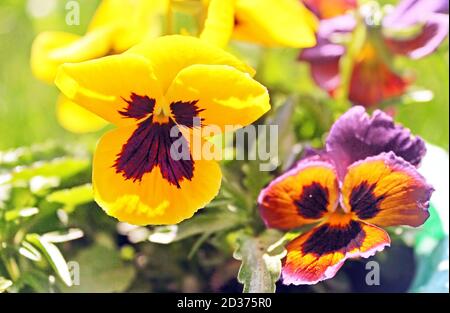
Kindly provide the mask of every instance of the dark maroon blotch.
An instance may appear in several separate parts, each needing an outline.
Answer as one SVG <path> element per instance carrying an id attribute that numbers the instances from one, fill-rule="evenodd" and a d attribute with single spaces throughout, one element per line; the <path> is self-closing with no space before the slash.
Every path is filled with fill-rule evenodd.
<path id="1" fill-rule="evenodd" d="M 346 248 L 356 239 L 361 240 L 365 238 L 358 238 L 362 232 L 364 237 L 365 235 L 360 223 L 352 220 L 348 225 L 343 226 L 324 224 L 315 229 L 308 239 L 304 243 L 302 249 L 303 254 L 311 253 L 319 257 L 327 254 L 336 252 Z"/>
<path id="2" fill-rule="evenodd" d="M 379 206 L 381 202 L 385 199 L 385 195 L 375 196 L 374 190 L 377 184 L 369 184 L 365 181 L 360 184 L 353 189 L 351 193 L 349 202 L 352 211 L 356 213 L 359 218 L 363 219 L 367 219 L 372 218 L 377 215 L 380 210 Z"/>
<path id="3" fill-rule="evenodd" d="M 118 113 L 127 118 L 141 119 L 147 116 L 153 112 L 155 104 L 155 99 L 150 98 L 147 96 L 142 96 L 132 93 L 129 100 L 124 99 L 124 101 L 128 103 L 128 107 Z"/>
<path id="4" fill-rule="evenodd" d="M 170 108 L 171 106 L 171 111 L 174 116 L 176 122 L 181 125 L 191 128 L 195 126 L 201 126 L 203 119 L 198 119 L 198 125 L 194 122 L 194 118 L 198 118 L 198 114 L 205 110 L 200 108 L 196 105 L 199 100 L 193 100 L 195 101 L 185 102 L 179 101 L 171 103 Z"/>
<path id="5" fill-rule="evenodd" d="M 294 201 L 295 205 L 297 206 L 299 215 L 305 218 L 313 219 L 314 218 L 319 218 L 323 216 L 323 214 L 327 212 L 327 207 L 329 203 L 329 193 L 328 188 L 323 187 L 320 183 L 314 182 L 309 185 L 303 187 L 303 190 L 300 198 Z"/>
<path id="6" fill-rule="evenodd" d="M 172 127 L 177 128 L 176 124 L 172 121 L 163 124 L 155 123 L 149 118 L 139 124 L 138 128 L 132 134 L 127 143 L 123 145 L 122 149 L 117 158 L 115 164 L 116 172 L 121 174 L 127 179 L 131 179 L 134 181 L 140 181 L 144 174 L 151 172 L 155 166 L 159 165 L 162 176 L 171 184 L 180 187 L 180 182 L 186 179 L 191 180 L 193 176 L 194 166 L 194 162 L 191 156 L 185 159 L 182 158 L 178 160 L 172 158 L 170 150 L 174 142 L 179 140 L 186 145 L 188 144 L 180 132 L 176 129 L 172 132 L 178 134 L 175 136 L 170 136 Z"/>
<path id="7" fill-rule="evenodd" d="M 115 161 L 114 166 L 117 173 L 121 173 L 126 180 L 130 179 L 134 182 L 141 181 L 143 176 L 151 171 L 158 165 L 163 178 L 171 184 L 180 188 L 180 183 L 185 179 L 190 180 L 193 178 L 194 166 L 194 162 L 189 151 L 189 144 L 180 131 L 178 124 L 189 127 L 193 127 L 193 120 L 201 110 L 195 105 L 199 101 L 183 102 L 179 101 L 171 104 L 171 108 L 174 119 L 168 117 L 168 122 L 164 123 L 154 122 L 152 113 L 155 105 L 155 100 L 145 96 L 140 96 L 132 93 L 129 101 L 125 100 L 128 104 L 128 109 L 119 113 L 126 117 L 138 119 L 147 118 L 139 123 L 137 128 L 123 146 Z M 170 151 L 172 147 L 177 151 L 175 159 Z"/>

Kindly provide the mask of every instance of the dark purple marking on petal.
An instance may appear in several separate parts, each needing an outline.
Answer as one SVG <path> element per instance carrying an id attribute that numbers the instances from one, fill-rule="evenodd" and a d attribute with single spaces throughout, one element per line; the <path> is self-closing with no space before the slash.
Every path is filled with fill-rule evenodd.
<path id="1" fill-rule="evenodd" d="M 302 250 L 303 254 L 311 253 L 317 256 L 325 255 L 330 253 L 337 252 L 349 246 L 355 239 L 360 238 L 360 233 L 365 237 L 365 233 L 360 223 L 356 221 L 351 220 L 348 225 L 343 226 L 324 224 L 313 230 L 313 232 L 307 240 L 303 243 Z"/>
<path id="2" fill-rule="evenodd" d="M 312 219 L 316 219 L 322 217 L 327 211 L 327 207 L 329 203 L 329 193 L 328 188 L 322 186 L 320 183 L 315 182 L 307 186 L 304 186 L 300 198 L 294 201 L 295 205 L 297 206 L 299 215 L 305 218 Z"/>
<path id="3" fill-rule="evenodd" d="M 376 184 L 369 185 L 367 182 L 363 182 L 354 188 L 351 193 L 349 201 L 351 209 L 361 219 L 367 219 L 372 218 L 376 216 L 380 210 L 379 206 L 381 202 L 385 199 L 385 195 L 376 196 L 374 191 Z"/>
<path id="4" fill-rule="evenodd" d="M 392 152 L 414 166 L 418 166 L 426 151 L 425 143 L 421 138 L 412 136 L 410 130 L 394 123 L 393 119 L 389 115 L 377 109 L 372 116 L 368 115 L 363 107 L 359 106 L 355 106 L 342 115 L 334 124 L 331 129 L 326 142 L 326 148 L 329 157 L 333 158 L 340 180 L 344 177 L 348 166 L 355 162 L 371 156 L 375 156 L 383 152 Z"/>
<path id="5" fill-rule="evenodd" d="M 175 120 L 177 124 L 185 126 L 191 128 L 195 126 L 201 126 L 204 119 L 199 119 L 199 125 L 194 124 L 194 118 L 197 117 L 200 112 L 204 111 L 204 109 L 200 109 L 197 105 L 198 99 L 193 101 L 187 102 L 179 101 L 171 103 L 170 108 Z"/>
<path id="6" fill-rule="evenodd" d="M 158 165 L 162 175 L 170 184 L 180 187 L 180 183 L 185 179 L 192 180 L 194 169 L 194 162 L 190 154 L 188 158 L 180 158 L 179 160 L 172 158 L 170 150 L 175 141 L 182 142 L 183 145 L 188 146 L 187 140 L 182 136 L 181 132 L 177 129 L 176 136 L 171 136 L 171 131 L 172 127 L 179 128 L 170 118 L 168 123 L 161 124 L 153 122 L 151 117 L 138 124 L 138 127 L 123 146 L 121 151 L 118 155 L 115 163 L 116 173 L 121 173 L 125 179 L 132 179 L 134 182 L 141 181 L 144 174 L 151 172 Z"/>
<path id="7" fill-rule="evenodd" d="M 119 112 L 121 115 L 127 118 L 133 118 L 138 120 L 143 118 L 152 113 L 154 109 L 155 103 L 155 99 L 150 98 L 147 96 L 142 96 L 132 93 L 129 100 L 123 99 L 129 104 L 125 110 Z"/>

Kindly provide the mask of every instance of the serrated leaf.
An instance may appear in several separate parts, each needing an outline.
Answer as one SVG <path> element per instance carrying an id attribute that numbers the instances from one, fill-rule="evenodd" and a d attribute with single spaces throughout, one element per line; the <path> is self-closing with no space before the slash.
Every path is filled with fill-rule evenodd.
<path id="1" fill-rule="evenodd" d="M 91 184 L 84 184 L 86 185 L 77 186 L 72 188 L 55 191 L 47 196 L 46 200 L 50 202 L 55 202 L 63 204 L 67 207 L 73 208 L 79 205 L 85 204 L 93 201 L 93 190 Z"/>
<path id="2" fill-rule="evenodd" d="M 163 226 L 155 228 L 149 237 L 149 241 L 157 243 L 166 244 L 174 242 L 196 235 L 206 233 L 210 233 L 210 234 L 232 228 L 239 225 L 242 221 L 239 215 L 228 210 L 222 210 L 213 209 L 203 212 L 177 225 Z"/>
<path id="3" fill-rule="evenodd" d="M 285 249 L 277 244 L 283 237 L 281 233 L 275 230 L 268 230 L 257 237 L 253 237 L 244 235 L 239 239 L 238 246 L 233 255 L 235 259 L 242 261 L 238 276 L 238 281 L 244 285 L 243 292 L 248 293 L 268 293 L 275 292 L 276 287 L 275 284 L 279 278 L 281 273 L 281 260 L 285 255 Z"/>
<path id="4" fill-rule="evenodd" d="M 70 272 L 67 263 L 64 258 L 60 251 L 53 243 L 49 242 L 37 234 L 27 234 L 25 238 L 28 242 L 32 244 L 42 252 L 52 267 L 53 269 L 67 286 L 72 286 L 72 280 Z"/>
<path id="5" fill-rule="evenodd" d="M 13 285 L 13 282 L 1 276 L 0 277 L 0 293 L 2 293 L 6 291 L 6 289 L 7 289 Z"/>

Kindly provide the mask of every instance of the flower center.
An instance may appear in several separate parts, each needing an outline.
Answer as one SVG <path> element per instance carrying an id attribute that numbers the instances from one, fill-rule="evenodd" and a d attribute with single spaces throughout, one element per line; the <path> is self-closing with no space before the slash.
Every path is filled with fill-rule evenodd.
<path id="1" fill-rule="evenodd" d="M 129 104 L 125 110 L 118 112 L 125 118 L 132 118 L 139 121 L 138 125 L 117 156 L 114 166 L 117 173 L 121 173 L 125 179 L 131 179 L 135 181 L 141 181 L 146 173 L 150 173 L 156 166 L 160 170 L 162 177 L 177 188 L 181 188 L 180 184 L 184 179 L 191 180 L 194 174 L 194 162 L 190 153 L 188 142 L 181 132 L 178 126 L 193 127 L 193 121 L 201 111 L 196 105 L 197 101 L 185 102 L 178 101 L 169 105 L 158 105 L 154 99 L 132 93 L 129 100 L 123 99 Z"/>

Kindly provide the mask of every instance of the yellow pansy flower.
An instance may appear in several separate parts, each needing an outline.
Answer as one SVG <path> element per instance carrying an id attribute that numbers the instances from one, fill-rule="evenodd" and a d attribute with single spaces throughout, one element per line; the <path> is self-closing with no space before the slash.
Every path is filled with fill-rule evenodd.
<path id="1" fill-rule="evenodd" d="M 31 54 L 31 68 L 34 75 L 39 79 L 49 83 L 53 83 L 58 67 L 65 63 L 74 63 L 97 58 L 106 55 L 120 53 L 143 40 L 159 35 L 160 29 L 158 15 L 165 11 L 167 0 L 150 1 L 146 0 L 102 0 L 91 22 L 85 35 L 81 36 L 70 33 L 57 31 L 41 32 L 33 42 Z M 61 97 L 58 102 L 58 119 L 62 126 L 71 131 L 77 133 L 97 130 L 104 126 L 105 122 L 69 101 Z"/>
<path id="2" fill-rule="evenodd" d="M 214 198 L 218 192 L 221 182 L 221 171 L 217 161 L 193 157 L 192 133 L 205 127 L 215 125 L 222 130 L 228 125 L 249 125 L 270 109 L 268 90 L 252 78 L 254 71 L 230 54 L 197 38 L 185 36 L 174 35 L 162 37 L 140 44 L 120 55 L 109 56 L 79 63 L 65 64 L 60 67 L 55 82 L 66 97 L 108 121 L 115 124 L 117 128 L 105 134 L 98 143 L 93 159 L 93 183 L 95 200 L 108 214 L 122 221 L 138 225 L 157 224 L 174 224 L 190 217 Z M 172 153 L 176 142 L 188 147 L 188 157 L 175 158 Z M 194 122 L 195 118 L 200 122 L 197 126 Z"/>
<path id="3" fill-rule="evenodd" d="M 299 48 L 314 46 L 316 42 L 315 31 L 317 28 L 317 21 L 314 15 L 298 0 L 203 0 L 207 5 L 207 15 L 200 38 L 221 46 L 225 46 L 231 37 L 236 39 L 260 44 L 266 46 L 281 46 Z"/>

